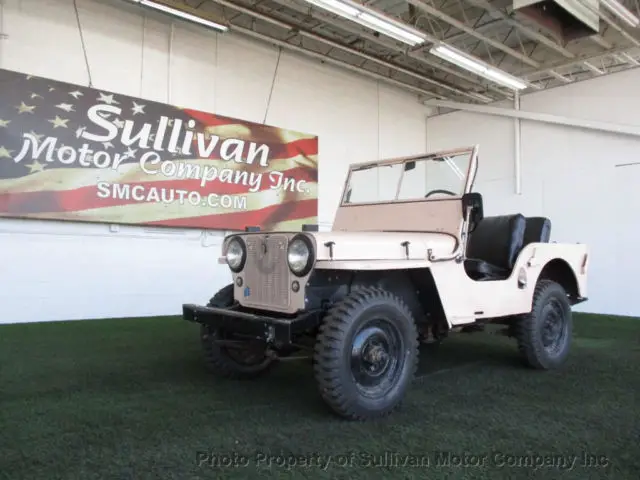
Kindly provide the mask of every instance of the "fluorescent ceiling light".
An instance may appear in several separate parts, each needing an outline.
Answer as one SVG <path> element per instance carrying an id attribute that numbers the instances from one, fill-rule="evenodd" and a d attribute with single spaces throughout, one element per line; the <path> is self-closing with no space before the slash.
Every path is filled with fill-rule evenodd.
<path id="1" fill-rule="evenodd" d="M 129 0 L 133 2 L 179 18 L 223 32 L 227 31 L 229 27 L 186 12 L 179 9 L 173 8 L 161 3 L 154 2 L 150 0 Z"/>
<path id="2" fill-rule="evenodd" d="M 414 46 L 419 45 L 425 42 L 426 38 L 420 31 L 364 6 L 349 0 L 305 0 L 306 2 L 352 21 L 409 45 Z"/>
<path id="3" fill-rule="evenodd" d="M 601 4 L 612 13 L 632 27 L 638 27 L 640 24 L 640 19 L 618 1 L 616 0 L 600 0 L 600 4 Z"/>
<path id="4" fill-rule="evenodd" d="M 456 49 L 447 45 L 441 44 L 430 49 L 430 53 L 440 58 L 495 82 L 496 83 L 514 90 L 519 90 L 526 89 L 529 85 L 516 77 L 494 68 L 479 60 L 475 59 Z"/>

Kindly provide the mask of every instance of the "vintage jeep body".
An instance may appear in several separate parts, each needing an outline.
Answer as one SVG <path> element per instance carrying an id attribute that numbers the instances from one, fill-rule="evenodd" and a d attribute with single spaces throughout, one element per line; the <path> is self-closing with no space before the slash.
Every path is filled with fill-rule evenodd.
<path id="1" fill-rule="evenodd" d="M 520 214 L 484 217 L 481 195 L 471 192 L 478 165 L 478 146 L 457 150 L 355 165 L 351 165 L 331 232 L 319 232 L 316 226 L 306 226 L 300 231 L 263 232 L 254 226 L 225 238 L 220 262 L 230 266 L 233 282 L 217 292 L 206 306 L 183 304 L 183 318 L 201 324 L 202 340 L 207 365 L 216 373 L 233 378 L 250 378 L 266 372 L 277 360 L 310 349 L 320 395 L 333 410 L 346 418 L 365 419 L 386 415 L 399 406 L 415 373 L 419 342 L 440 341 L 451 331 L 476 331 L 489 322 L 505 325 L 504 333 L 515 338 L 525 364 L 544 370 L 561 366 L 568 355 L 572 332 L 571 306 L 586 300 L 588 250 L 584 244 L 549 243 L 550 220 L 540 217 L 527 218 Z"/>

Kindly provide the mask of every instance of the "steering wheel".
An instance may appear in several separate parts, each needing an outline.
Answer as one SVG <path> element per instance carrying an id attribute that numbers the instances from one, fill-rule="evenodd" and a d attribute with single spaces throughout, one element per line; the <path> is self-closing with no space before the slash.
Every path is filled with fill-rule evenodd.
<path id="1" fill-rule="evenodd" d="M 452 196 L 456 196 L 456 193 L 452 192 L 448 190 L 442 189 L 436 189 L 427 193 L 424 198 L 427 198 L 433 194 L 439 193 L 446 194 Z"/>

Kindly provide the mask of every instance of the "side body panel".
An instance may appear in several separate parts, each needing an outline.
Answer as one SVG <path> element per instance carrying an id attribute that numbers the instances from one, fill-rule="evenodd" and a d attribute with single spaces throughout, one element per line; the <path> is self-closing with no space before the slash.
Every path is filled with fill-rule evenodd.
<path id="1" fill-rule="evenodd" d="M 510 276 L 506 280 L 478 281 L 472 280 L 465 272 L 463 264 L 454 261 L 433 263 L 429 266 L 434 278 L 448 322 L 451 326 L 473 322 L 477 319 L 500 317 L 525 313 L 531 310 L 533 296 L 536 283 L 543 268 L 552 261 L 558 260 L 567 264 L 575 277 L 579 297 L 587 297 L 587 266 L 586 262 L 588 251 L 587 246 L 582 244 L 564 244 L 534 243 L 526 246 L 520 253 Z M 517 280 L 522 270 L 526 276 L 526 285 L 520 287 Z"/>

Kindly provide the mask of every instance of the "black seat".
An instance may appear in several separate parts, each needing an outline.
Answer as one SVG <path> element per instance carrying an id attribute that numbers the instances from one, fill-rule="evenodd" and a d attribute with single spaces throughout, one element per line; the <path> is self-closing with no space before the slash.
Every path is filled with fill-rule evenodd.
<path id="1" fill-rule="evenodd" d="M 545 217 L 526 217 L 526 227 L 524 235 L 523 248 L 531 243 L 548 243 L 550 239 L 551 223 L 549 219 Z"/>
<path id="2" fill-rule="evenodd" d="M 506 279 L 510 274 L 516 259 L 523 246 L 527 223 L 525 217 L 521 214 L 484 217 L 479 223 L 474 231 L 469 235 L 464 266 L 470 278 L 477 280 L 493 280 Z"/>

